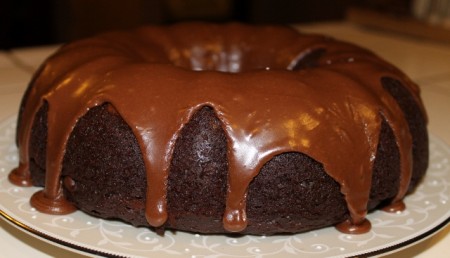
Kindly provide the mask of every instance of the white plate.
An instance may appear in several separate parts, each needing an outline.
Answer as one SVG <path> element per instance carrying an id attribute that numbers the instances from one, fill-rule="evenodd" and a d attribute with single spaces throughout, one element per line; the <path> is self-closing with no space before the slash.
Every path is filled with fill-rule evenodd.
<path id="1" fill-rule="evenodd" d="M 423 182 L 413 194 L 404 199 L 408 209 L 402 213 L 394 214 L 377 211 L 368 215 L 373 229 L 368 233 L 360 235 L 349 235 L 340 233 L 332 227 L 300 234 L 275 236 L 249 236 L 233 237 L 218 235 L 203 235 L 178 232 L 166 232 L 164 238 L 145 228 L 136 228 L 121 222 L 103 220 L 89 216 L 79 211 L 69 215 L 61 216 L 46 215 L 38 212 L 28 204 L 30 196 L 40 188 L 35 187 L 25 188 L 12 185 L 7 178 L 9 171 L 17 165 L 18 161 L 14 140 L 16 118 L 12 117 L 0 123 L 0 215 L 8 221 L 25 231 L 46 241 L 91 254 L 105 256 L 142 257 L 146 256 L 167 257 L 171 256 L 190 257 L 294 257 L 304 256 L 308 257 L 372 255 L 399 249 L 424 239 L 435 233 L 449 222 L 450 212 L 450 147 L 435 137 L 431 136 L 430 147 L 430 168 Z"/>

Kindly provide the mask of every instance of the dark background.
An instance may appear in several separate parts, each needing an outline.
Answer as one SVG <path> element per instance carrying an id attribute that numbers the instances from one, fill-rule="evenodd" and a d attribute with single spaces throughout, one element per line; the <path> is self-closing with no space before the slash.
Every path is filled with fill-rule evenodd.
<path id="1" fill-rule="evenodd" d="M 88 36 L 102 31 L 135 27 L 144 24 L 164 24 L 187 20 L 197 20 L 218 22 L 239 21 L 250 23 L 304 23 L 337 20 L 344 20 L 347 7 L 361 5 L 384 9 L 390 12 L 401 13 L 408 10 L 409 0 L 313 0 L 309 1 L 305 0 L 0 0 L 0 49 L 60 43 Z"/>

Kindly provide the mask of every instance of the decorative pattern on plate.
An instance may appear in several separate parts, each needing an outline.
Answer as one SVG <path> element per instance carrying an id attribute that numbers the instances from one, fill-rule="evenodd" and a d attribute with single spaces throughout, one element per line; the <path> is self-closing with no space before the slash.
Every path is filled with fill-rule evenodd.
<path id="1" fill-rule="evenodd" d="M 231 237 L 219 235 L 203 235 L 180 232 L 166 232 L 164 238 L 145 228 L 136 228 L 118 221 L 109 221 L 91 217 L 79 211 L 66 216 L 55 216 L 39 213 L 29 205 L 29 197 L 40 188 L 35 187 L 27 188 L 18 187 L 10 184 L 7 178 L 9 171 L 18 163 L 17 150 L 14 143 L 16 117 L 12 117 L 0 123 L 0 214 L 11 222 L 35 235 L 62 245 L 91 253 L 114 256 L 141 257 L 152 255 L 159 257 L 261 257 L 314 257 L 351 256 L 393 249 L 420 240 L 440 228 L 448 222 L 450 215 L 450 148 L 437 138 L 432 136 L 430 146 L 430 167 L 426 178 L 414 193 L 405 199 L 407 210 L 401 213 L 394 214 L 377 211 L 368 215 L 373 229 L 368 233 L 361 235 L 348 235 L 340 233 L 332 227 L 296 235 L 268 236 L 249 236 Z"/>

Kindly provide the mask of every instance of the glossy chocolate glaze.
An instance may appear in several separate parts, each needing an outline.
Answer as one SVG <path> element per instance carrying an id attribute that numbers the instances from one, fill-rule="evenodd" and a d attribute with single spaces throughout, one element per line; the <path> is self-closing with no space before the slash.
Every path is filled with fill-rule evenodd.
<path id="1" fill-rule="evenodd" d="M 301 152 L 322 163 L 328 174 L 339 183 L 347 203 L 350 219 L 339 226 L 340 230 L 360 233 L 370 229 L 370 223 L 365 219 L 371 184 L 372 168 L 376 153 L 381 122 L 384 118 L 393 131 L 400 154 L 401 166 L 400 189 L 392 203 L 400 203 L 407 190 L 411 176 L 412 156 L 412 142 L 407 123 L 396 101 L 381 85 L 381 77 L 395 78 L 407 87 L 423 111 L 418 88 L 405 75 L 367 50 L 322 36 L 300 34 L 290 28 L 265 26 L 256 27 L 238 24 L 217 25 L 189 23 L 163 27 L 143 27 L 130 32 L 114 32 L 64 46 L 44 63 L 27 94 L 20 116 L 18 138 L 20 165 L 11 174 L 12 181 L 24 185 L 29 181 L 28 161 L 28 145 L 35 114 L 44 102 L 48 103 L 48 132 L 45 188 L 33 196 L 31 202 L 39 211 L 62 214 L 74 211 L 74 207 L 62 195 L 60 174 L 67 141 L 77 121 L 91 108 L 107 102 L 111 104 L 131 128 L 140 146 L 147 173 L 146 219 L 154 227 L 162 226 L 167 219 L 166 188 L 169 168 L 175 142 L 182 128 L 201 107 L 210 106 L 222 124 L 228 143 L 228 187 L 225 213 L 223 219 L 224 228 L 231 232 L 240 232 L 246 228 L 246 198 L 248 186 L 264 164 L 276 155 L 286 152 Z M 329 149 L 334 150 L 334 155 L 329 155 Z"/>

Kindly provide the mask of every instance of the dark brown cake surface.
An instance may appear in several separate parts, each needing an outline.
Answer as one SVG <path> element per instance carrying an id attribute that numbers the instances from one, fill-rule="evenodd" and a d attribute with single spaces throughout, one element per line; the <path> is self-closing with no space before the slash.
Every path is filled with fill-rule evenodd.
<path id="1" fill-rule="evenodd" d="M 21 165 L 9 176 L 13 181 L 18 178 L 46 188 L 32 198 L 32 205 L 45 212 L 57 209 L 57 213 L 70 212 L 75 207 L 97 217 L 120 219 L 137 226 L 146 226 L 204 233 L 219 233 L 268 234 L 301 232 L 349 221 L 355 226 L 364 225 L 366 211 L 401 201 L 406 191 L 412 191 L 424 174 L 428 165 L 428 142 L 425 117 L 416 86 L 402 73 L 366 50 L 322 36 L 304 35 L 283 27 L 239 25 L 181 24 L 167 27 L 147 27 L 128 32 L 111 33 L 64 46 L 43 65 L 25 94 L 19 119 L 18 141 L 21 152 Z"/>

